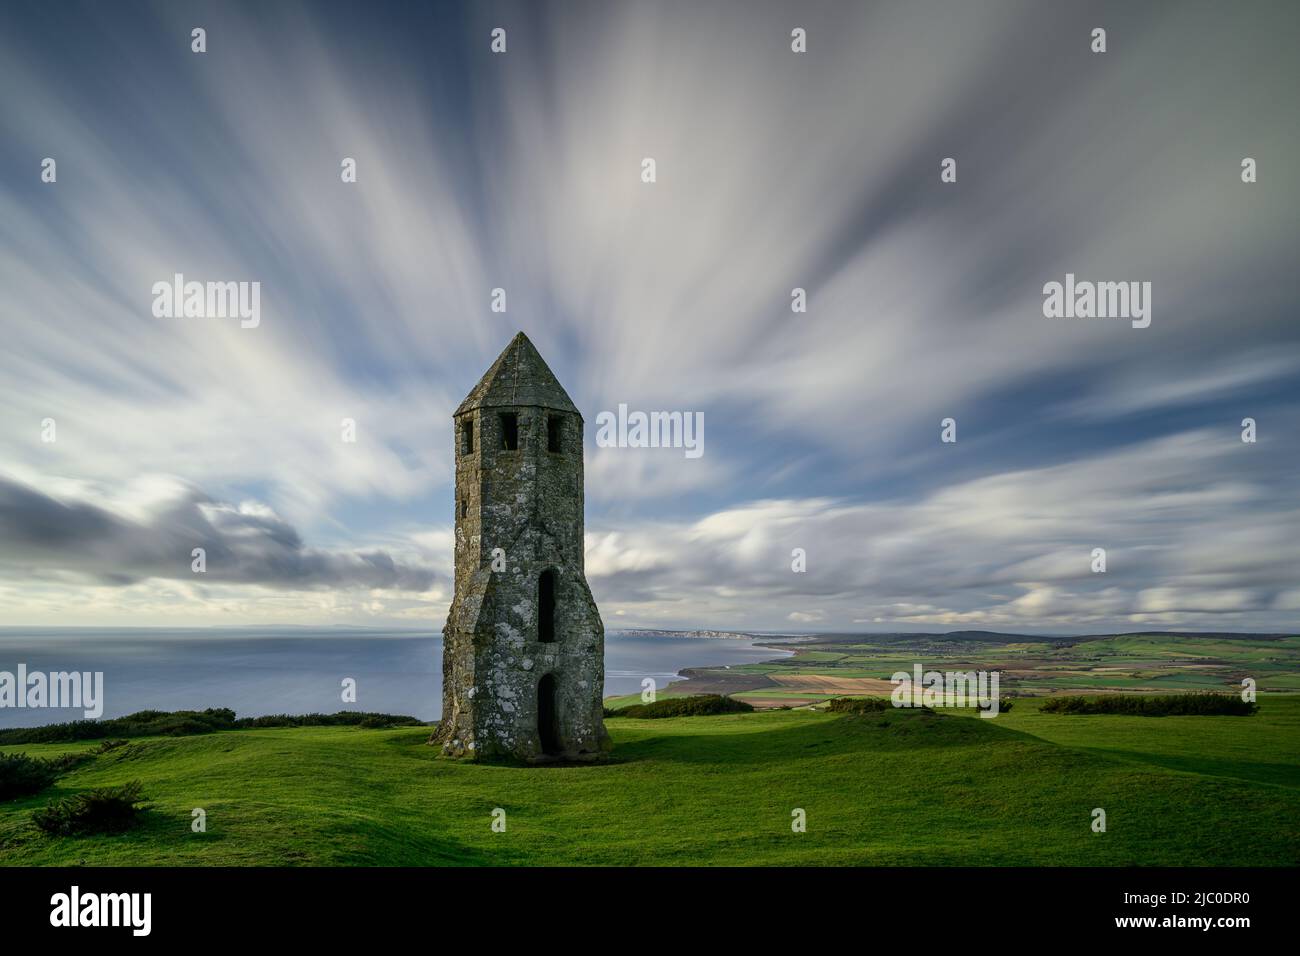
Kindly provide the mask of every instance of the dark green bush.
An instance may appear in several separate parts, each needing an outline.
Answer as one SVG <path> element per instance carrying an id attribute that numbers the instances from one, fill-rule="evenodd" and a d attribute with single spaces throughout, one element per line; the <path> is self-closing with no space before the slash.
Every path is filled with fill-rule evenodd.
<path id="1" fill-rule="evenodd" d="M 1110 695 L 1053 697 L 1046 699 L 1041 708 L 1043 713 L 1068 714 L 1117 714 L 1135 716 L 1166 716 L 1211 715 L 1250 716 L 1258 710 L 1258 705 L 1242 700 L 1239 695 L 1214 693 L 1187 693 L 1179 694 L 1146 696 L 1115 694 Z"/>
<path id="2" fill-rule="evenodd" d="M 84 720 L 27 728 L 12 728 L 0 732 L 0 744 L 42 743 L 168 735 L 183 735 L 229 729 L 234 726 L 235 712 L 226 708 L 198 711 L 165 712 L 153 710 L 140 711 L 123 717 L 100 720 Z"/>
<path id="3" fill-rule="evenodd" d="M 881 698 L 861 698 L 839 697 L 827 701 L 827 708 L 830 712 L 856 714 L 863 714 L 883 712 L 894 709 L 891 699 Z M 999 713 L 1009 712 L 1012 708 L 1012 702 L 1006 698 L 999 698 Z M 899 709 L 931 711 L 929 707 L 908 707 Z"/>
<path id="4" fill-rule="evenodd" d="M 313 726 L 355 726 L 369 728 L 381 728 L 399 726 L 423 726 L 424 722 L 412 716 L 366 712 L 342 711 L 334 714 L 274 715 L 238 719 L 234 723 L 235 729 Z"/>
<path id="5" fill-rule="evenodd" d="M 8 755 L 0 753 L 0 800 L 8 800 L 37 793 L 50 786 L 63 770 L 53 761 L 31 757 L 23 753 Z"/>
<path id="6" fill-rule="evenodd" d="M 63 799 L 52 801 L 43 808 L 33 811 L 32 818 L 37 827 L 51 835 L 64 836 L 120 832 L 134 825 L 137 821 L 139 812 L 145 809 L 141 783 L 134 781 L 120 786 L 98 788 Z"/>
<path id="7" fill-rule="evenodd" d="M 751 712 L 755 709 L 750 704 L 723 695 L 697 695 L 685 697 L 669 697 L 647 704 L 634 705 L 607 713 L 613 716 L 618 716 L 647 719 L 688 716 L 699 716 L 746 712 Z"/>
<path id="8" fill-rule="evenodd" d="M 203 710 L 167 712 L 148 710 L 117 718 L 102 720 L 85 720 L 27 728 L 12 728 L 0 732 L 0 744 L 42 743 L 152 736 L 183 736 L 249 728 L 362 725 L 367 719 L 372 719 L 370 726 L 402 726 L 423 724 L 415 717 L 346 711 L 334 714 L 272 715 L 236 719 L 235 712 L 227 707 Z"/>
<path id="9" fill-rule="evenodd" d="M 357 723 L 358 727 L 365 729 L 385 729 L 411 722 L 412 719 L 399 716 L 382 714 L 368 714 Z"/>
<path id="10" fill-rule="evenodd" d="M 827 708 L 830 712 L 859 714 L 880 712 L 889 710 L 893 707 L 891 701 L 884 698 L 859 698 L 839 697 L 827 701 Z"/>

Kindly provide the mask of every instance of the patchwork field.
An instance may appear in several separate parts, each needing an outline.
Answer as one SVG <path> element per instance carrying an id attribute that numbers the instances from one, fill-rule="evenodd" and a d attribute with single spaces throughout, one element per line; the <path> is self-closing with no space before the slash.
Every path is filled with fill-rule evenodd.
<path id="1" fill-rule="evenodd" d="M 1254 678 L 1259 693 L 1300 693 L 1300 635 L 1202 635 L 1146 634 L 1076 638 L 1040 638 L 972 632 L 960 635 L 822 635 L 801 642 L 773 644 L 796 655 L 757 664 L 683 671 L 690 679 L 661 689 L 660 694 L 726 693 L 762 707 L 811 705 L 835 696 L 882 696 L 894 689 L 889 676 L 920 664 L 924 670 L 979 670 L 1000 672 L 1000 694 L 1013 697 L 1100 693 L 1163 693 L 1208 690 L 1240 692 L 1243 678 Z M 612 701 L 612 707 L 637 699 L 630 697 Z"/>

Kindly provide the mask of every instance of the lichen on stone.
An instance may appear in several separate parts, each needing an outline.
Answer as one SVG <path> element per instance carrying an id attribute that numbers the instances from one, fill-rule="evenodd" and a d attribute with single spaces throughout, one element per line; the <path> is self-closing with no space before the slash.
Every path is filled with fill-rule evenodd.
<path id="1" fill-rule="evenodd" d="M 584 575 L 582 417 L 531 343 L 520 332 L 455 412 L 456 472 L 455 590 L 443 636 L 443 718 L 433 738 L 449 756 L 512 757 L 523 759 L 595 759 L 612 746 L 603 723 L 603 625 Z M 560 450 L 550 451 L 548 417 L 559 417 Z M 500 547 L 507 556 L 507 571 L 491 571 L 492 549 Z M 551 611 L 548 643 L 540 616 L 544 599 Z M 508 448 L 508 416 L 514 416 L 516 448 Z M 461 440 L 472 424 L 474 447 L 468 450 Z"/>

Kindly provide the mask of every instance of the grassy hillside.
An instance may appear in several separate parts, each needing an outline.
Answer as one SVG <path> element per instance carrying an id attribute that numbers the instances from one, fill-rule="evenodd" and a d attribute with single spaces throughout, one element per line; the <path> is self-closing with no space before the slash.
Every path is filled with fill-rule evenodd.
<path id="1" fill-rule="evenodd" d="M 1300 698 L 1269 697 L 1257 717 L 1046 716 L 1028 699 L 993 721 L 955 713 L 930 717 L 908 711 L 864 719 L 793 710 L 649 721 L 612 718 L 616 758 L 608 765 L 532 768 L 474 765 L 436 759 L 424 729 L 370 730 L 334 727 L 231 731 L 191 737 L 139 740 L 86 762 L 37 797 L 0 804 L 0 862 L 8 864 L 800 864 L 1295 865 L 1300 859 Z M 122 836 L 48 838 L 30 824 L 30 811 L 55 796 L 139 778 L 154 805 L 141 827 Z M 3 747 L 41 755 L 86 751 L 86 743 Z M 1108 833 L 1094 835 L 1089 826 L 1094 806 L 1107 809 Z M 208 833 L 191 833 L 191 809 L 206 809 Z M 495 806 L 507 810 L 507 831 L 494 834 L 490 816 Z M 793 808 L 807 810 L 807 833 L 790 832 Z"/>

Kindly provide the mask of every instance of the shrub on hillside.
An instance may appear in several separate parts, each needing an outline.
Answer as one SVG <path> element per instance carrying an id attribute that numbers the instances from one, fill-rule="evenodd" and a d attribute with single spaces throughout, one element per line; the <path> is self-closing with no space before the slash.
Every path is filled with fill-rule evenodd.
<path id="1" fill-rule="evenodd" d="M 613 716 L 619 716 L 646 719 L 689 716 L 701 716 L 754 711 L 753 705 L 723 695 L 696 695 L 696 696 L 664 698 L 648 704 L 638 704 L 607 713 Z"/>
<path id="2" fill-rule="evenodd" d="M 356 724 L 361 729 L 385 729 L 406 724 L 417 723 L 414 719 L 395 715 L 379 714 L 367 714 Z"/>
<path id="3" fill-rule="evenodd" d="M 334 714 L 270 715 L 235 720 L 235 729 L 316 726 L 356 726 L 366 728 L 382 728 L 398 726 L 419 726 L 425 723 L 412 716 L 350 711 L 342 711 Z"/>
<path id="4" fill-rule="evenodd" d="M 140 711 L 123 717 L 100 720 L 83 720 L 26 728 L 12 728 L 0 732 L 0 744 L 48 743 L 103 739 L 113 737 L 125 738 L 142 736 L 183 735 L 229 729 L 234 726 L 235 712 L 226 708 L 198 711 L 165 712 L 153 710 Z"/>
<path id="5" fill-rule="evenodd" d="M 1259 709 L 1255 703 L 1243 701 L 1238 695 L 1213 693 L 1189 693 L 1181 694 L 1144 696 L 1116 694 L 1110 695 L 1053 697 L 1044 701 L 1040 712 L 1059 714 L 1117 714 L 1135 716 L 1166 716 L 1211 715 L 1251 716 Z"/>
<path id="6" fill-rule="evenodd" d="M 880 712 L 890 710 L 892 705 L 890 700 L 882 698 L 859 698 L 839 697 L 827 701 L 827 708 L 830 712 L 859 714 Z"/>
<path id="7" fill-rule="evenodd" d="M 46 807 L 33 811 L 32 818 L 37 827 L 51 835 L 64 836 L 120 832 L 134 825 L 140 812 L 145 808 L 140 781 L 134 781 L 121 786 L 98 788 L 66 798 L 50 802 Z"/>
<path id="8" fill-rule="evenodd" d="M 53 761 L 31 757 L 24 753 L 17 754 L 0 754 L 0 800 L 8 800 L 37 793 L 51 785 L 63 770 Z"/>
<path id="9" fill-rule="evenodd" d="M 202 711 L 185 711 L 167 712 L 148 710 L 121 717 L 102 720 L 85 720 L 27 728 L 16 728 L 0 731 L 0 744 L 44 743 L 151 736 L 185 736 L 249 728 L 364 725 L 372 727 L 418 725 L 422 723 L 415 717 L 346 711 L 333 714 L 279 715 L 239 718 L 229 708 L 215 708 Z"/>
<path id="10" fill-rule="evenodd" d="M 884 698 L 861 698 L 839 697 L 827 701 L 827 709 L 833 713 L 864 714 L 884 712 L 894 709 L 892 701 Z M 1000 714 L 1009 712 L 1013 706 L 1011 700 L 1000 697 L 998 701 Z M 909 707 L 898 709 L 932 711 L 927 707 Z M 976 709 L 983 710 L 988 709 L 981 707 Z"/>

